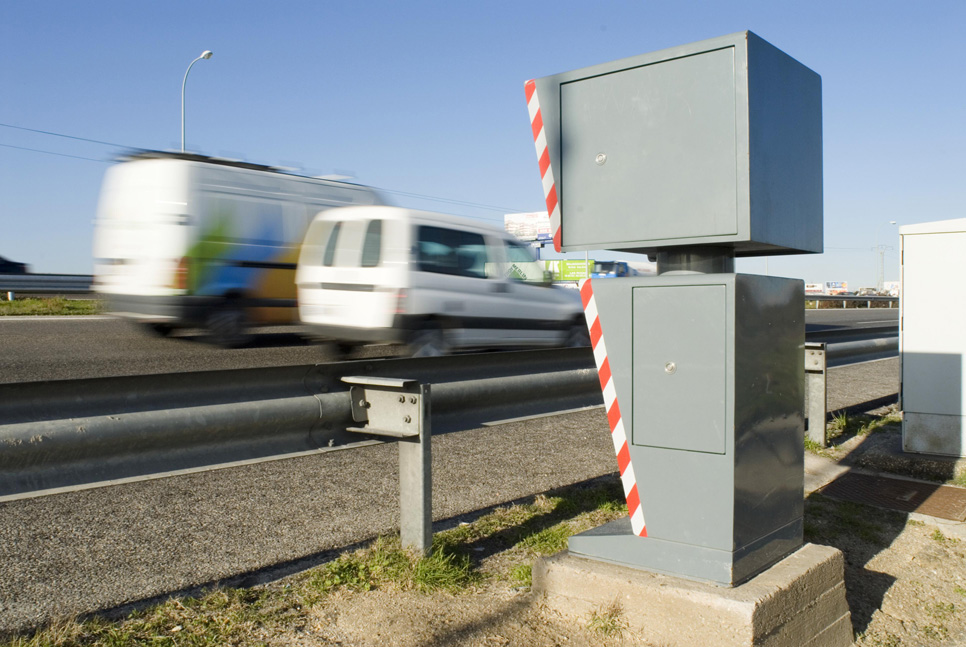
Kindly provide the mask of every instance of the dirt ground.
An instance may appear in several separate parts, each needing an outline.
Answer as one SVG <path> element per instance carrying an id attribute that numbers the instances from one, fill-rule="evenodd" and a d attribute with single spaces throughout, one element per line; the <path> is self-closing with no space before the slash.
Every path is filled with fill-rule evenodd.
<path id="1" fill-rule="evenodd" d="M 843 551 L 846 561 L 846 588 L 857 645 L 882 647 L 966 645 L 966 525 L 839 501 L 813 493 L 806 498 L 805 541 L 833 546 Z M 380 590 L 356 593 L 339 592 L 306 614 L 300 625 L 264 638 L 270 644 L 316 646 L 320 645 L 413 647 L 426 645 L 535 647 L 601 645 L 651 645 L 646 636 L 635 635 L 623 626 L 619 613 L 608 617 L 602 608 L 600 617 L 564 617 L 546 608 L 541 599 L 526 589 L 515 588 L 503 578 L 492 577 L 473 590 L 457 594 Z M 898 428 L 890 428 L 868 437 L 849 439 L 829 452 L 829 459 L 845 463 L 862 454 L 865 468 L 887 465 L 889 458 L 874 448 L 895 444 Z M 513 566 L 498 552 L 478 562 L 481 571 L 497 575 Z M 689 644 L 683 635 L 681 644 Z"/>
<path id="2" fill-rule="evenodd" d="M 339 645 L 358 647 L 411 647 L 427 645 L 532 647 L 610 645 L 651 645 L 646 638 L 623 630 L 607 636 L 594 629 L 591 618 L 563 617 L 547 609 L 537 597 L 525 590 L 517 590 L 504 583 L 494 582 L 460 594 L 381 590 L 355 593 L 341 592 L 330 597 L 324 604 L 309 611 L 305 622 L 281 635 L 265 636 L 271 644 L 312 646 Z M 911 646 L 966 645 L 966 545 L 960 539 L 938 537 L 939 526 L 908 520 L 901 514 L 866 510 L 854 533 L 841 532 L 828 540 L 846 554 L 846 590 L 858 646 Z M 849 519 L 853 511 L 827 499 L 810 501 L 808 515 L 816 525 L 831 527 Z M 495 563 L 483 569 L 500 568 Z M 612 626 L 620 627 L 619 616 Z"/>

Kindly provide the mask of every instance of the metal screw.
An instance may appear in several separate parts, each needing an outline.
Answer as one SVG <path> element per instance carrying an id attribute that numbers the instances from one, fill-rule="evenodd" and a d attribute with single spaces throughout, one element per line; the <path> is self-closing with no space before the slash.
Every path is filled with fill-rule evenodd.
<path id="1" fill-rule="evenodd" d="M 664 369 L 666 373 L 666 374 L 670 375 L 675 373 L 676 369 L 676 364 L 673 362 L 667 362 L 665 365 Z"/>
<path id="2" fill-rule="evenodd" d="M 415 396 L 411 396 L 410 398 L 410 402 L 411 404 L 415 404 L 417 403 L 417 399 Z"/>
<path id="3" fill-rule="evenodd" d="M 404 422 L 407 423 L 411 423 L 411 416 L 408 415 L 404 417 Z"/>
<path id="4" fill-rule="evenodd" d="M 602 152 L 597 154 L 595 160 L 596 164 L 601 166 L 606 163 L 607 158 L 606 154 Z"/>
<path id="5" fill-rule="evenodd" d="M 400 395 L 398 398 L 398 402 L 401 403 L 405 403 L 405 396 Z"/>
<path id="6" fill-rule="evenodd" d="M 366 408 L 370 408 L 371 404 L 364 399 L 361 399 L 358 403 L 360 407 Z"/>

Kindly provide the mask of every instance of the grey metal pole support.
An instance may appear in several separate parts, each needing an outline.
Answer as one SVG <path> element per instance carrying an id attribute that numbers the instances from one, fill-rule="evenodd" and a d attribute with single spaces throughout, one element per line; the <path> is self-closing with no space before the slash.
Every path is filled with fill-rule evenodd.
<path id="1" fill-rule="evenodd" d="M 344 382 L 349 384 L 353 421 L 365 423 L 363 427 L 349 427 L 349 431 L 394 438 L 399 441 L 400 522 L 401 543 L 403 547 L 411 547 L 424 554 L 428 554 L 432 547 L 431 431 L 431 385 L 419 384 L 416 380 L 355 376 L 342 378 Z"/>
<path id="2" fill-rule="evenodd" d="M 808 438 L 822 447 L 827 447 L 826 429 L 827 407 L 827 352 L 825 343 L 805 343 L 805 368 L 807 383 L 809 408 L 808 413 Z"/>

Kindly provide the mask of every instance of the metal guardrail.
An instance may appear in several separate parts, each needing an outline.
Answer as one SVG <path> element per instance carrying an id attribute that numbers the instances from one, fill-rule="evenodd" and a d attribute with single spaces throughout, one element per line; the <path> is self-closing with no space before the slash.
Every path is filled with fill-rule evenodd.
<path id="1" fill-rule="evenodd" d="M 86 294 L 92 292 L 93 277 L 89 275 L 26 274 L 0 274 L 0 294 L 5 293 L 8 300 L 13 300 L 17 292 L 32 294 Z"/>
<path id="2" fill-rule="evenodd" d="M 830 366 L 841 365 L 857 361 L 865 361 L 892 356 L 898 352 L 898 329 L 892 328 L 895 334 L 891 336 L 848 341 L 834 344 L 810 341 L 806 343 L 805 352 L 806 389 L 808 394 L 807 431 L 808 439 L 823 448 L 828 446 L 827 427 L 827 371 Z"/>
<path id="3" fill-rule="evenodd" d="M 872 295 L 863 296 L 853 295 L 811 295 L 805 294 L 805 300 L 806 304 L 811 301 L 841 302 L 843 308 L 847 307 L 847 302 L 866 302 L 866 307 L 871 308 L 873 302 L 888 302 L 891 309 L 894 305 L 898 308 L 899 297 Z"/>
<path id="4" fill-rule="evenodd" d="M 387 441 L 376 434 L 363 438 L 351 430 L 354 409 L 343 376 L 370 379 L 403 377 L 433 388 L 433 433 L 475 428 L 486 422 L 565 411 L 601 404 L 602 396 L 591 349 L 583 348 L 454 356 L 437 358 L 366 360 L 313 365 L 6 384 L 0 386 L 0 501 L 37 495 L 55 489 L 235 463 L 334 450 Z M 824 443 L 826 389 L 825 372 L 829 361 L 857 361 L 897 349 L 896 327 L 891 339 L 860 339 L 831 344 L 820 343 L 821 362 L 815 365 L 813 344 L 808 344 L 805 366 L 809 378 L 811 404 L 822 407 L 821 413 L 810 411 L 810 420 L 820 421 Z M 852 334 L 879 335 L 882 329 L 866 329 Z"/>
<path id="5" fill-rule="evenodd" d="M 57 488 L 304 453 L 321 452 L 386 441 L 378 436 L 363 438 L 348 430 L 353 420 L 348 386 L 341 381 L 345 375 L 394 378 L 401 376 L 433 387 L 433 431 L 437 433 L 477 427 L 486 422 L 598 405 L 602 400 L 591 349 L 581 348 L 414 359 L 369 360 L 315 365 L 8 384 L 0 386 L 0 501 Z"/>

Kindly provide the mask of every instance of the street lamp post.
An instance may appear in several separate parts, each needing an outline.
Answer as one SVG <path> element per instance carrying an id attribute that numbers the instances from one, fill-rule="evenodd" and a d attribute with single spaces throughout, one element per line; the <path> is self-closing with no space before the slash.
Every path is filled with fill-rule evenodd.
<path id="1" fill-rule="evenodd" d="M 182 86 L 181 105 L 181 148 L 182 152 L 185 152 L 185 92 L 186 81 L 191 68 L 197 61 L 204 59 L 210 59 L 213 54 L 211 50 L 205 50 L 201 55 L 190 63 L 185 73 Z"/>
<path id="2" fill-rule="evenodd" d="M 882 226 L 886 224 L 893 225 L 897 224 L 895 220 L 891 220 L 891 221 L 880 223 L 876 232 L 876 250 L 878 254 L 876 292 L 881 294 L 884 284 L 884 247 L 880 245 L 880 235 Z"/>

